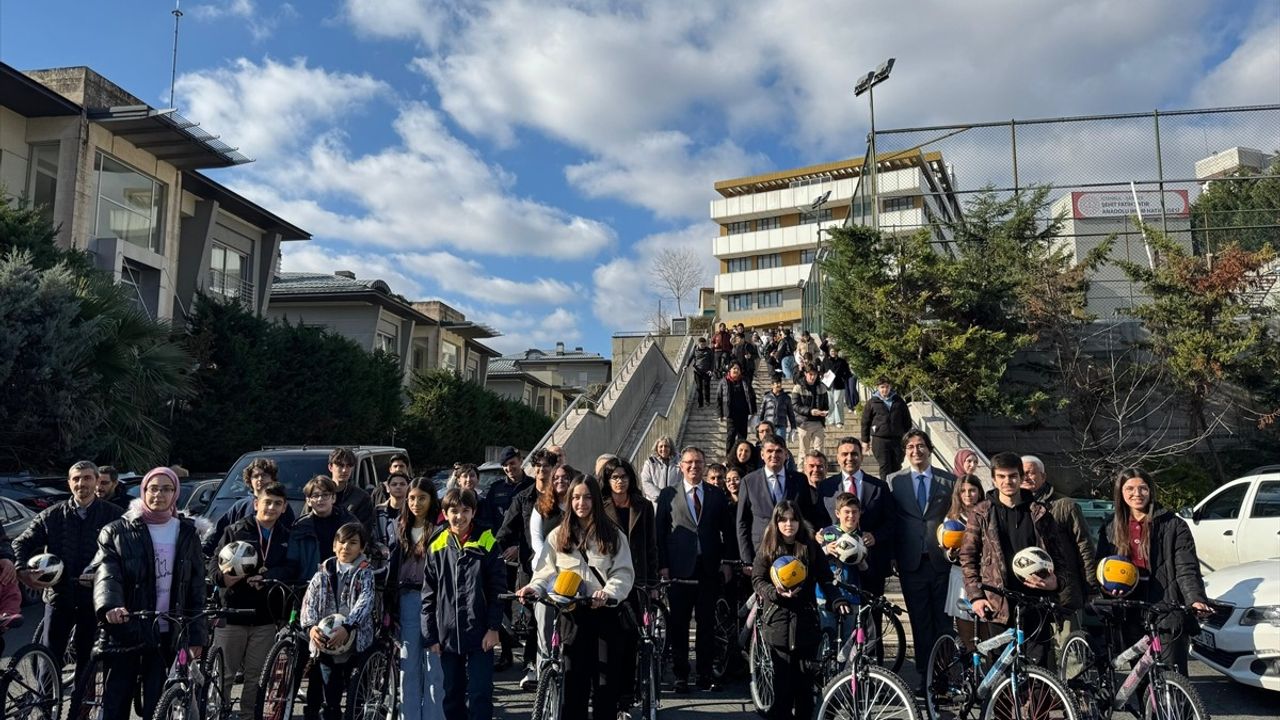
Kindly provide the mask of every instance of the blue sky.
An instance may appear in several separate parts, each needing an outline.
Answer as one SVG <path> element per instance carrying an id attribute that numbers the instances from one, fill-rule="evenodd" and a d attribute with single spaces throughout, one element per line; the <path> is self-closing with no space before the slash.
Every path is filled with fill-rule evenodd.
<path id="1" fill-rule="evenodd" d="M 646 2 L 402 0 L 211 0 L 184 2 L 175 106 L 257 162 L 210 175 L 313 233 L 315 240 L 286 247 L 284 269 L 378 276 L 409 298 L 440 298 L 505 334 L 493 344 L 504 352 L 564 342 L 607 354 L 612 331 L 643 329 L 658 300 L 647 273 L 652 257 L 665 247 L 691 247 L 706 256 L 707 284 L 714 267 L 708 207 L 715 179 L 862 155 L 868 110 L 850 91 L 857 76 L 890 55 L 898 58 L 892 81 L 877 89 L 877 126 L 898 127 L 1000 119 L 1280 102 L 1280 2 L 1269 0 L 902 1 L 650 0 Z M 171 1 L 0 0 L 0 60 L 22 69 L 86 64 L 158 108 L 170 106 Z"/>

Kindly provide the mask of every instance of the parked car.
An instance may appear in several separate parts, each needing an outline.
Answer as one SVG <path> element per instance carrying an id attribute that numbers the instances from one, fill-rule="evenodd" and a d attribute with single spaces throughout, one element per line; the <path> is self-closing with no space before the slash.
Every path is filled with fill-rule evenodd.
<path id="1" fill-rule="evenodd" d="M 1181 510 L 1179 514 L 1187 519 L 1194 538 L 1202 571 L 1208 573 L 1240 564 L 1275 556 L 1280 548 L 1280 466 L 1268 466 L 1254 471 L 1217 489 L 1194 507 Z"/>
<path id="2" fill-rule="evenodd" d="M 1192 641 L 1191 654 L 1217 671 L 1240 683 L 1280 692 L 1280 556 L 1232 566 L 1206 575 L 1205 586 L 1215 613 L 1201 622 L 1202 631 Z M 1271 553 L 1280 555 L 1280 549 L 1272 542 Z"/>
<path id="3" fill-rule="evenodd" d="M 487 492 L 490 486 L 506 478 L 505 470 L 498 462 L 487 462 L 477 467 L 479 479 L 478 488 L 479 494 L 483 497 Z"/>
<path id="4" fill-rule="evenodd" d="M 5 497 L 0 497 L 0 524 L 3 524 L 6 535 L 11 539 L 15 538 L 23 532 L 30 524 L 37 513 L 30 508 L 25 506 L 20 503 Z"/>
<path id="5" fill-rule="evenodd" d="M 302 489 L 314 475 L 328 475 L 328 456 L 335 446 L 289 446 L 285 447 L 269 447 L 246 453 L 237 460 L 221 481 L 202 514 L 210 520 L 220 519 L 236 501 L 249 496 L 249 491 L 243 480 L 243 470 L 256 458 L 268 458 L 275 460 L 279 468 L 279 480 L 285 487 L 293 509 L 298 515 L 302 514 L 303 496 Z M 404 449 L 386 446 L 346 446 L 356 454 L 357 464 L 351 480 L 359 487 L 371 492 L 375 486 L 388 472 L 391 457 L 399 452 L 408 455 Z"/>
<path id="6" fill-rule="evenodd" d="M 189 514 L 202 514 L 200 510 L 208 507 L 212 497 L 211 493 L 216 490 L 221 478 L 214 479 L 194 480 L 188 476 L 180 485 L 179 496 L 177 503 L 178 507 Z M 126 488 L 126 493 L 133 498 L 139 498 L 141 492 L 140 477 L 132 479 L 130 483 Z M 191 503 L 198 495 L 204 500 L 203 505 L 196 509 L 191 508 Z"/>
<path id="7" fill-rule="evenodd" d="M 20 474 L 0 477 L 0 497 L 12 500 L 36 512 L 40 511 L 70 496 L 65 477 L 60 478 L 35 476 L 28 474 Z"/>

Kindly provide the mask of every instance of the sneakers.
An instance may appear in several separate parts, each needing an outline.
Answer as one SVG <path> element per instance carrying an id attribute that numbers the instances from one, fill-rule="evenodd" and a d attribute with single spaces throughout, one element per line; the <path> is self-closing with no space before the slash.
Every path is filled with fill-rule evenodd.
<path id="1" fill-rule="evenodd" d="M 616 720 L 631 720 L 631 716 L 629 712 L 625 711 L 618 711 Z"/>
<path id="2" fill-rule="evenodd" d="M 530 691 L 536 689 L 538 680 L 536 670 L 532 667 L 530 667 L 520 682 L 520 686 L 523 690 Z"/>

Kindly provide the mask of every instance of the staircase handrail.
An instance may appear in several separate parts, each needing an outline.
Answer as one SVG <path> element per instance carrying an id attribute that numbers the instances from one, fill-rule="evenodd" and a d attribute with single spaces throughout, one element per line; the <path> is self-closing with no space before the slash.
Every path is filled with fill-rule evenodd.
<path id="1" fill-rule="evenodd" d="M 975 453 L 981 466 L 989 468 L 991 464 L 988 457 L 967 434 L 960 426 L 937 402 L 925 389 L 916 386 L 907 395 L 908 402 L 915 402 L 930 406 L 930 416 L 939 420 L 946 428 L 954 431 L 957 441 L 961 449 L 968 449 Z M 943 457 L 940 453 L 935 450 L 934 455 L 939 465 L 953 472 L 957 469 L 951 467 L 952 458 Z M 914 428 L 922 429 L 918 420 L 913 417 L 912 422 Z"/>
<path id="2" fill-rule="evenodd" d="M 688 401 L 693 379 L 692 374 L 684 372 L 695 343 L 695 334 L 688 333 L 677 356 L 679 361 L 672 367 L 676 374 L 678 386 L 665 411 L 656 412 L 650 419 L 645 429 L 636 442 L 634 447 L 627 452 L 627 457 L 633 466 L 637 466 L 637 454 L 654 444 L 659 436 L 677 437 L 679 428 L 671 429 L 672 417 L 678 417 L 678 422 L 682 424 L 687 418 Z"/>

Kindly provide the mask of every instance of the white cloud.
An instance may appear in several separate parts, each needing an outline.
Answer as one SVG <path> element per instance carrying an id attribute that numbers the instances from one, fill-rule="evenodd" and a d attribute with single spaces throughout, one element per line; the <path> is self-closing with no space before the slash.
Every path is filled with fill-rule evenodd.
<path id="1" fill-rule="evenodd" d="M 1224 106 L 1280 103 L 1280 17 L 1261 18 L 1261 24 L 1244 37 L 1232 53 L 1197 83 L 1192 95 L 1198 106 Z"/>
<path id="2" fill-rule="evenodd" d="M 386 84 L 366 74 L 337 73 L 309 66 L 305 58 L 298 58 L 287 64 L 268 58 L 259 64 L 241 57 L 226 67 L 185 74 L 177 78 L 176 91 L 183 114 L 196 119 L 208 130 L 225 138 L 248 156 L 260 160 L 282 157 L 311 139 L 311 129 L 336 121 L 376 97 L 390 92 Z"/>
<path id="3" fill-rule="evenodd" d="M 564 307 L 557 307 L 545 313 L 522 311 L 504 313 L 453 305 L 465 314 L 469 320 L 483 323 L 502 332 L 502 336 L 481 341 L 503 354 L 514 354 L 533 348 L 553 348 L 557 342 L 564 342 L 571 347 L 582 340 L 582 333 L 578 314 Z"/>
<path id="4" fill-rule="evenodd" d="M 449 13 L 439 0 L 344 0 L 342 12 L 347 22 L 361 34 L 372 37 L 417 38 L 430 45 L 438 44 L 449 18 Z"/>
<path id="5" fill-rule="evenodd" d="M 349 270 L 362 279 L 380 279 L 387 283 L 393 292 L 402 295 L 411 300 L 417 300 L 434 293 L 418 278 L 406 272 L 389 256 L 358 252 L 330 250 L 321 243 L 313 241 L 284 243 L 282 248 L 281 271 L 331 274 L 339 270 Z"/>
<path id="6" fill-rule="evenodd" d="M 427 254 L 399 254 L 394 256 L 399 266 L 418 274 L 433 279 L 442 293 L 465 296 L 472 299 L 500 305 L 555 304 L 571 303 L 581 295 L 581 288 L 558 280 L 542 278 L 524 282 L 489 275 L 480 263 L 467 260 L 445 252 L 436 252 Z"/>
<path id="7" fill-rule="evenodd" d="M 237 19 L 243 21 L 254 40 L 261 41 L 269 38 L 282 21 L 296 18 L 297 12 L 289 2 L 273 5 L 272 12 L 265 12 L 257 7 L 254 0 L 228 0 L 228 2 L 211 4 L 202 4 L 194 6 L 191 11 L 195 19 L 203 21 L 215 21 L 227 18 Z"/>
<path id="8" fill-rule="evenodd" d="M 716 227 L 708 222 L 693 224 L 677 230 L 647 236 L 635 244 L 628 255 L 618 257 L 597 266 L 592 272 L 592 313 L 605 327 L 617 331 L 634 331 L 647 329 L 649 319 L 655 316 L 661 299 L 663 312 L 667 316 L 675 314 L 675 303 L 671 297 L 655 289 L 651 269 L 654 258 L 664 249 L 693 248 L 704 260 L 705 284 L 709 285 L 718 269 L 717 259 L 709 252 Z M 697 294 L 684 299 L 683 308 L 686 314 L 696 313 Z"/>

